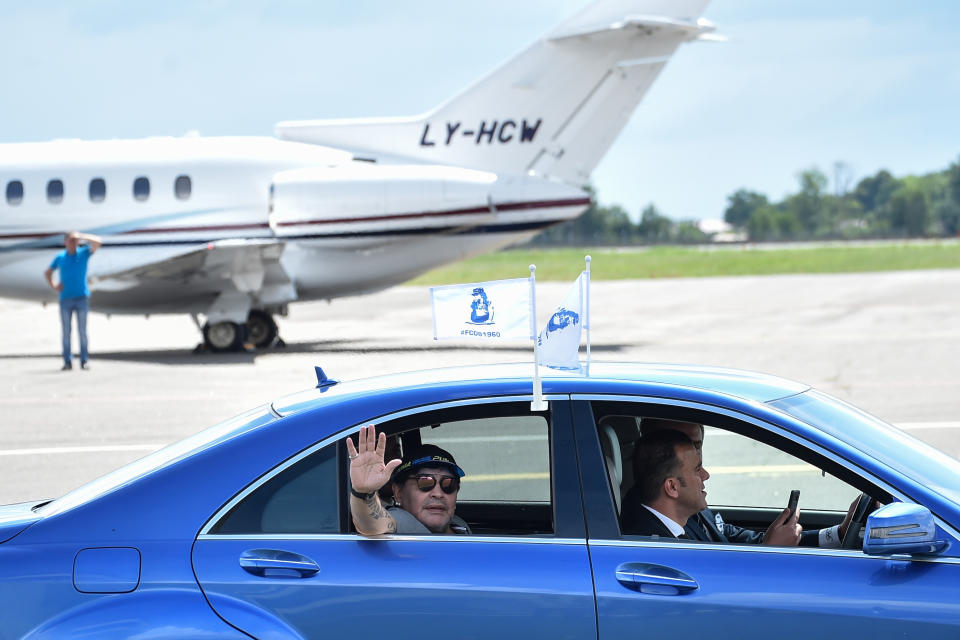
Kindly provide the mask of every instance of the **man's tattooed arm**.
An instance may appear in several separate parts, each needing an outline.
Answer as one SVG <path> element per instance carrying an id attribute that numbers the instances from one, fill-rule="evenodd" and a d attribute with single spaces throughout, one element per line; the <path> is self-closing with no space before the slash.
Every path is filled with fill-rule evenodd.
<path id="1" fill-rule="evenodd" d="M 351 511 L 353 515 L 354 525 L 358 533 L 365 535 L 376 535 L 384 533 L 395 533 L 397 529 L 396 521 L 382 506 L 378 495 L 375 493 L 362 499 L 352 496 L 351 501 Z"/>
<path id="2" fill-rule="evenodd" d="M 386 513 L 375 493 L 366 497 L 364 501 L 368 509 L 368 513 L 369 517 L 375 520 L 378 520 L 384 517 Z"/>

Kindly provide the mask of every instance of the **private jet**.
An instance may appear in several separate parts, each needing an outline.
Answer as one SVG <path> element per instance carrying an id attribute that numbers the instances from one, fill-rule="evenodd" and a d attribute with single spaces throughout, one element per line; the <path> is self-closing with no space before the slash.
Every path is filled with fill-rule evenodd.
<path id="1" fill-rule="evenodd" d="M 0 145 L 0 296 L 50 303 L 57 298 L 42 275 L 70 229 L 101 235 L 104 244 L 90 263 L 91 310 L 109 314 L 190 314 L 202 332 L 205 348 L 214 351 L 236 350 L 247 341 L 266 349 L 278 339 L 277 315 L 286 315 L 290 303 L 374 292 L 403 282 L 436 267 L 528 240 L 543 229 L 579 216 L 591 203 L 583 186 L 661 70 L 682 42 L 716 39 L 713 25 L 699 16 L 708 0 L 600 0 L 589 5 L 465 91 L 423 115 L 414 117 L 279 122 L 274 137 L 160 137 L 130 140 L 75 140 Z"/>

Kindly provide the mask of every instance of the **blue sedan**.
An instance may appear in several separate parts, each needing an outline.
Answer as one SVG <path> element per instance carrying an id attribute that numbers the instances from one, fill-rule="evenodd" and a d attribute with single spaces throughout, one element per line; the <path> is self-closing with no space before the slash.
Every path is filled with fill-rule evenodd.
<path id="1" fill-rule="evenodd" d="M 264 639 L 347 638 L 587 638 L 782 637 L 959 638 L 960 627 L 960 462 L 841 401 L 797 383 L 765 375 L 721 369 L 631 364 L 593 364 L 587 376 L 552 372 L 542 379 L 546 411 L 532 411 L 532 364 L 427 371 L 348 382 L 331 381 L 319 370 L 316 388 L 274 401 L 157 452 L 53 501 L 0 506 L 0 638 L 260 638 Z M 792 489 L 801 489 L 800 522 L 807 531 L 840 524 L 852 499 L 861 496 L 846 535 L 837 548 L 699 542 L 622 534 L 621 501 L 634 483 L 633 452 L 644 419 L 679 420 L 705 425 L 704 456 L 709 504 L 727 523 L 761 531 L 781 512 Z M 470 526 L 467 534 L 359 536 L 351 522 L 347 437 L 371 422 L 397 452 L 431 443 L 451 453 L 464 472 L 455 511 Z"/>

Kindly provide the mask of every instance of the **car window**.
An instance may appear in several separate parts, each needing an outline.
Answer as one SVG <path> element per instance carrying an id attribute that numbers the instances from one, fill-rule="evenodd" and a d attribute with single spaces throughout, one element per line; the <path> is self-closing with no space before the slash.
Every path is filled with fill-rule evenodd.
<path id="1" fill-rule="evenodd" d="M 846 510 L 857 491 L 842 481 L 816 467 L 771 446 L 739 434 L 707 426 L 704 433 L 703 464 L 710 474 L 708 482 L 708 502 L 713 505 L 774 508 L 783 510 L 792 489 L 800 489 L 802 509 L 829 510 Z"/>
<path id="2" fill-rule="evenodd" d="M 457 498 L 456 514 L 468 523 L 473 533 L 479 535 L 549 535 L 554 533 L 554 505 L 551 493 L 550 421 L 547 414 L 530 414 L 529 403 L 505 403 L 471 407 L 419 417 L 413 430 L 409 417 L 395 426 L 388 423 L 382 425 L 402 449 L 420 442 L 439 446 L 449 452 L 465 472 Z M 392 498 L 389 489 L 381 492 L 381 497 L 388 501 Z"/>
<path id="3" fill-rule="evenodd" d="M 603 458 L 605 474 L 622 528 L 628 519 L 636 526 L 636 509 L 642 505 L 639 489 L 634 489 L 643 471 L 636 462 L 635 450 L 641 434 L 667 427 L 670 421 L 687 423 L 681 431 L 693 439 L 702 439 L 702 465 L 709 475 L 705 483 L 707 504 L 728 523 L 762 532 L 785 507 L 792 490 L 800 490 L 801 524 L 807 529 L 818 529 L 839 524 L 851 503 L 860 493 L 859 489 L 828 472 L 835 467 L 822 460 L 826 470 L 805 460 L 817 461 L 816 453 L 799 451 L 797 444 L 783 439 L 755 425 L 705 412 L 647 405 L 641 403 L 596 401 L 591 403 Z"/>
<path id="4" fill-rule="evenodd" d="M 209 532 L 217 534 L 339 533 L 340 529 L 338 504 L 340 489 L 337 481 L 336 444 L 331 444 L 287 467 L 273 476 L 246 497 L 226 514 Z"/>
<path id="5" fill-rule="evenodd" d="M 404 449 L 420 443 L 437 445 L 451 453 L 465 473 L 457 501 L 457 515 L 465 519 L 477 534 L 549 534 L 554 530 L 551 497 L 549 421 L 543 414 L 529 414 L 529 403 L 505 403 L 430 412 L 378 424 L 378 430 L 388 435 L 387 458 L 400 457 Z M 348 464 L 339 458 L 347 451 L 339 440 L 314 451 L 307 452 L 285 462 L 256 482 L 208 531 L 212 534 L 307 534 L 352 533 L 350 517 L 341 517 L 347 508 Z M 382 502 L 389 506 L 393 499 L 389 483 L 380 492 Z"/>
<path id="6" fill-rule="evenodd" d="M 459 464 L 468 474 L 463 478 L 458 500 L 462 502 L 481 501 L 550 502 L 550 464 L 548 427 L 545 417 L 537 415 L 457 421 L 443 424 L 429 429 L 421 435 L 423 442 L 438 445 L 454 454 Z"/>
<path id="7" fill-rule="evenodd" d="M 955 502 L 960 501 L 960 484 L 956 481 L 960 473 L 960 460 L 951 456 L 859 409 L 819 391 L 810 391 L 774 401 L 771 405 L 846 442 L 921 484 Z"/>

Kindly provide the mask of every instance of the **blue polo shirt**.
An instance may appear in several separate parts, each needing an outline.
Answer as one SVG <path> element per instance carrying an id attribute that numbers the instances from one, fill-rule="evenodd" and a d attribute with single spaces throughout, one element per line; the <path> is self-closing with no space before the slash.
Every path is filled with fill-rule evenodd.
<path id="1" fill-rule="evenodd" d="M 59 298 L 64 299 L 79 297 L 89 297 L 90 293 L 87 282 L 87 266 L 91 253 L 88 245 L 82 245 L 77 248 L 75 253 L 71 255 L 64 249 L 57 254 L 49 266 L 51 270 L 60 269 L 60 280 L 63 285 Z"/>

